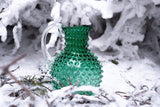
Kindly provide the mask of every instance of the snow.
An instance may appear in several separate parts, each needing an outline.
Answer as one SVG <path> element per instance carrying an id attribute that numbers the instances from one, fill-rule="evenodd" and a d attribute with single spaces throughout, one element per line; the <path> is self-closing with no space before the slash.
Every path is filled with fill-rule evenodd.
<path id="1" fill-rule="evenodd" d="M 141 107 L 160 107 L 160 69 L 158 61 L 160 59 L 159 32 L 160 21 L 159 19 L 160 15 L 159 0 L 79 0 L 32 0 L 22 0 L 24 1 L 16 0 L 2 0 L 0 8 L 4 7 L 5 8 L 0 14 L 0 74 L 0 106 L 7 107 L 11 106 L 24 107 L 32 106 L 39 107 L 55 106 L 58 107 L 87 107 L 85 106 L 94 107 L 132 107 L 136 106 Z M 53 86 L 49 83 L 42 84 L 38 82 L 50 81 L 47 67 L 49 66 L 51 60 L 54 58 L 53 53 L 59 53 L 64 42 L 63 40 L 57 41 L 57 38 L 63 39 L 64 35 L 61 35 L 61 25 L 71 26 L 80 25 L 93 25 L 93 29 L 95 33 L 99 34 L 97 39 L 90 39 L 89 44 L 89 48 L 98 58 L 100 60 L 103 67 L 103 74 L 102 82 L 100 87 L 85 86 L 77 87 L 76 85 L 65 87 L 59 90 L 50 91 Z M 34 95 L 35 100 L 31 99 L 14 80 L 8 75 L 2 75 L 4 66 L 5 66 L 23 54 L 27 54 L 28 55 L 15 64 L 9 67 L 9 71 L 19 80 L 23 83 L 26 88 Z M 50 38 L 47 44 L 41 44 L 44 51 L 40 50 L 40 40 L 42 33 L 46 35 L 46 32 L 52 33 Z M 73 94 L 77 91 L 91 91 L 96 95 L 92 96 Z M 47 40 L 47 38 L 43 36 L 42 42 Z M 7 28 L 8 24 L 9 25 L 14 28 L 11 29 Z M 48 26 L 45 33 L 42 31 Z M 112 52 L 107 50 L 111 48 Z M 121 44 L 117 44 L 118 40 Z"/>
<path id="2" fill-rule="evenodd" d="M 142 101 L 146 99 L 151 98 L 151 106 L 158 107 L 160 100 L 160 92 L 154 90 L 157 86 L 159 90 L 160 82 L 160 75 L 159 70 L 160 70 L 159 66 L 150 60 L 146 58 L 137 60 L 117 59 L 114 58 L 116 57 L 106 55 L 103 53 L 98 52 L 100 51 L 93 51 L 102 63 L 103 67 L 103 75 L 102 82 L 100 88 L 104 90 L 108 95 L 108 97 L 116 101 L 114 102 L 106 102 L 106 100 L 100 100 L 103 102 L 107 105 L 111 107 L 117 106 L 121 107 L 128 106 L 132 106 L 135 104 L 131 104 L 136 100 L 138 105 L 138 101 Z M 21 78 L 26 76 L 27 75 L 33 75 L 40 76 L 41 74 L 39 68 L 45 64 L 45 61 L 42 55 L 41 51 L 36 52 L 28 50 L 25 51 L 29 51 L 30 54 L 10 68 L 12 70 L 16 68 L 17 66 L 21 66 L 17 70 L 12 73 L 18 78 Z M 71 95 L 72 92 L 83 90 L 84 91 L 91 90 L 95 93 L 99 94 L 99 88 L 84 86 L 82 86 L 78 88 L 74 87 L 72 91 L 69 89 L 73 87 L 68 86 L 70 87 L 65 87 L 60 90 L 55 91 L 51 92 L 48 92 L 49 97 L 48 102 L 52 102 L 53 100 L 56 101 L 52 104 L 55 105 L 56 103 L 57 107 L 58 107 L 66 105 L 70 106 L 71 102 L 74 104 L 76 104 L 75 102 L 80 100 L 81 96 L 78 97 L 76 94 L 75 98 L 72 101 L 65 99 L 67 100 L 61 101 L 64 103 L 58 103 L 60 102 L 62 97 L 66 97 L 67 95 Z M 19 106 L 17 107 L 20 107 L 24 105 L 29 105 L 26 103 L 31 101 L 28 98 L 24 100 L 23 101 L 19 99 L 15 101 L 12 100 L 14 99 L 8 96 L 12 91 L 14 91 L 18 90 L 17 86 L 19 87 L 18 85 L 12 86 L 6 84 L 2 87 L 0 89 L 1 100 L 0 105 L 6 105 L 6 107 L 9 105 L 14 104 L 18 104 Z M 37 107 L 40 106 L 40 107 L 47 106 L 45 99 L 46 98 L 36 97 L 36 101 L 33 103 L 35 103 Z M 3 56 L 5 57 L 1 57 L 1 61 L 0 64 L 1 66 L 5 65 L 14 59 L 16 58 L 12 56 Z M 94 96 L 89 97 L 89 96 L 85 98 L 90 99 L 90 100 L 95 102 L 99 100 L 93 97 Z M 124 93 L 129 96 L 132 96 L 132 97 L 127 100 L 124 96 L 123 94 Z M 147 90 L 147 92 L 136 96 L 134 96 L 144 90 Z M 88 104 L 89 106 L 93 106 L 97 107 L 101 105 L 94 103 L 96 104 Z M 112 62 L 114 59 L 119 62 L 118 63 L 117 65 Z M 78 106 L 85 106 L 82 104 Z M 16 55 L 17 58 L 20 55 Z M 5 97 L 7 99 L 1 99 Z M 119 92 L 123 92 L 123 93 L 117 93 Z"/>
<path id="3" fill-rule="evenodd" d="M 55 22 L 59 22 L 60 16 L 60 3 L 56 2 L 54 5 L 54 6 L 51 11 L 51 16 Z"/>
<path id="4" fill-rule="evenodd" d="M 151 0 L 156 4 L 160 4 L 160 1 L 158 0 Z"/>
<path id="5" fill-rule="evenodd" d="M 12 53 L 13 54 L 15 54 L 20 47 L 20 43 L 22 34 L 22 25 L 20 21 L 19 21 L 15 27 L 14 25 L 13 32 L 13 36 L 15 43 L 15 47 Z"/>
<path id="6" fill-rule="evenodd" d="M 5 41 L 7 38 L 7 29 L 6 28 L 0 20 L 0 31 L 1 41 L 5 42 Z"/>

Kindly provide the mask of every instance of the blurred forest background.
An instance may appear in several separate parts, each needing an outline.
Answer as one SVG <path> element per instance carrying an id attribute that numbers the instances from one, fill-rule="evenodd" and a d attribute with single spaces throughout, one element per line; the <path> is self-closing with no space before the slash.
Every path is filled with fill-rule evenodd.
<path id="1" fill-rule="evenodd" d="M 48 0 L 26 0 L 22 1 L 14 0 L 1 0 L 0 3 L 0 48 L 4 49 L 3 53 L 1 50 L 0 55 L 2 56 L 8 53 L 17 54 L 18 50 L 29 46 L 35 50 L 40 50 L 40 40 L 42 33 L 49 23 L 59 23 L 63 25 L 69 26 L 82 25 L 91 25 L 93 28 L 90 35 L 91 38 L 89 43 L 90 49 L 96 49 L 107 53 L 111 53 L 111 55 L 115 55 L 120 58 L 124 58 L 135 59 L 146 56 L 152 57 L 157 63 L 160 62 L 160 25 L 160 0 L 97 0 Z M 51 36 L 51 40 L 47 48 L 54 47 L 57 38 Z"/>
<path id="2" fill-rule="evenodd" d="M 61 107 L 65 106 L 72 107 L 74 106 L 79 107 L 132 107 L 136 106 L 151 107 L 160 107 L 160 78 L 159 74 L 160 54 L 160 0 L 0 0 L 0 106 L 7 107 Z M 58 30 L 63 25 L 68 26 L 87 25 L 91 25 L 92 29 L 89 36 L 89 49 L 97 55 L 103 66 L 103 75 L 101 87 L 87 87 L 83 86 L 78 88 L 76 85 L 65 87 L 60 90 L 53 91 L 50 83 L 51 79 L 50 75 L 48 75 L 48 69 L 46 69 L 44 57 L 42 56 L 41 41 L 42 34 L 45 28 L 54 23 L 58 25 L 49 31 L 50 35 L 47 39 L 47 44 L 46 46 L 49 51 L 53 51 L 52 55 L 55 55 L 53 53 L 61 51 L 64 46 L 64 42 Z M 82 89 L 83 90 L 91 90 L 97 94 L 97 96 L 85 96 L 75 95 L 74 92 Z M 28 55 L 24 59 L 22 56 L 15 60 L 13 60 L 24 53 Z M 15 64 L 16 60 L 20 62 Z M 23 58 L 21 61 L 18 60 Z"/>

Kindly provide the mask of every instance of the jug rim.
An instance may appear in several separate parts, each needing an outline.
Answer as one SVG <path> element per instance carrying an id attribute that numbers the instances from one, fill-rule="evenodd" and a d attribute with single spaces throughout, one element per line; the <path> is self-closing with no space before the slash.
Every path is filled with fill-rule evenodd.
<path id="1" fill-rule="evenodd" d="M 73 27 L 62 25 L 62 29 L 72 28 L 85 27 L 90 27 L 88 28 L 92 29 L 92 26 L 90 25 L 83 25 L 71 26 Z"/>

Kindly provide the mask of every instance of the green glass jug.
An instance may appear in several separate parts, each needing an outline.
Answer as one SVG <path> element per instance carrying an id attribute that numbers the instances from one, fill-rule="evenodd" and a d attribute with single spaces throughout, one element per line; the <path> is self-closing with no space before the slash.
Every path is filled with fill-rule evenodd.
<path id="1" fill-rule="evenodd" d="M 57 55 L 50 67 L 50 73 L 52 77 L 56 78 L 59 82 L 52 80 L 52 84 L 54 89 L 60 89 L 64 86 L 74 85 L 75 84 L 79 81 L 79 82 L 78 86 L 87 85 L 96 86 L 94 87 L 99 87 L 101 82 L 102 75 L 100 74 L 104 71 L 101 70 L 102 66 L 100 65 L 100 61 L 98 61 L 98 58 L 94 56 L 94 54 L 90 52 L 87 47 L 88 47 L 88 42 L 87 44 L 88 39 L 88 35 L 91 29 L 91 27 L 89 26 L 84 25 L 80 26 L 71 27 L 67 27 L 61 26 L 62 32 L 65 36 L 65 47 L 61 53 Z M 46 52 L 46 46 L 45 48 L 46 42 L 46 37 L 49 29 L 56 25 L 52 24 L 54 25 L 49 26 L 44 32 L 42 36 L 42 48 L 44 56 L 47 57 L 48 52 Z"/>

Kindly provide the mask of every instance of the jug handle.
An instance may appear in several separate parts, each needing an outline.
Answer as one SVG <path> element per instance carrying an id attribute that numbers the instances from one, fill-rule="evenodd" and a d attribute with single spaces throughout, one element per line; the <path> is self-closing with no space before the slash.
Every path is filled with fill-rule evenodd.
<path id="1" fill-rule="evenodd" d="M 47 26 L 47 27 L 43 32 L 41 40 L 41 46 L 43 55 L 46 61 L 51 60 L 52 60 L 52 58 L 46 47 L 46 40 L 48 32 L 49 34 L 49 29 L 50 31 L 53 27 L 57 26 L 59 32 L 61 32 L 60 26 L 62 26 L 58 23 L 59 24 L 55 23 L 50 24 L 52 25 Z"/>

